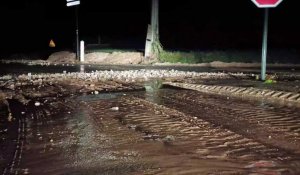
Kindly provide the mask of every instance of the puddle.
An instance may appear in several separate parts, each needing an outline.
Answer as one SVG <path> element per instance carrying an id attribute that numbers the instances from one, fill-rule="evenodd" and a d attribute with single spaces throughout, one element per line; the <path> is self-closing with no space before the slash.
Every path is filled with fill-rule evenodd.
<path id="1" fill-rule="evenodd" d="M 76 99 L 76 100 L 88 102 L 96 101 L 101 100 L 105 100 L 116 99 L 122 96 L 126 95 L 126 93 L 124 92 L 114 92 L 110 93 L 103 93 L 95 94 L 91 94 L 80 96 Z"/>

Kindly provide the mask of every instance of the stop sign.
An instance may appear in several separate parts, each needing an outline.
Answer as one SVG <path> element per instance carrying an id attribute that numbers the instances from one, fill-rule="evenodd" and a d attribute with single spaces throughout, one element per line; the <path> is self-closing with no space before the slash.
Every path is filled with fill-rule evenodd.
<path id="1" fill-rule="evenodd" d="M 266 8 L 275 7 L 280 4 L 283 0 L 251 0 L 260 8 Z"/>

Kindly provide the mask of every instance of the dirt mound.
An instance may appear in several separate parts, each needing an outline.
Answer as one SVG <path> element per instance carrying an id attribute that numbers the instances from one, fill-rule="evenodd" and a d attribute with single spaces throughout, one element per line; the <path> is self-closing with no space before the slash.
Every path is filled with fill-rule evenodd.
<path id="1" fill-rule="evenodd" d="M 97 63 L 101 62 L 105 62 L 105 61 L 108 57 L 110 54 L 111 53 L 97 52 L 91 52 L 93 53 L 89 53 L 85 55 L 85 62 L 91 63 L 93 62 L 97 62 Z"/>
<path id="2" fill-rule="evenodd" d="M 97 52 L 93 52 L 95 53 L 90 53 L 85 55 L 85 62 L 88 63 L 92 63 L 109 64 L 138 64 L 142 62 L 143 54 L 139 52 L 117 52 L 109 53 Z"/>
<path id="3" fill-rule="evenodd" d="M 99 52 L 94 52 L 86 54 L 85 55 L 85 63 L 106 64 L 138 64 L 142 62 L 143 54 L 144 53 L 136 52 L 115 52 L 111 53 Z M 76 56 L 74 53 L 67 51 L 59 51 L 61 52 L 56 52 L 50 55 L 47 61 L 49 62 L 56 63 L 72 63 L 76 62 Z"/>
<path id="4" fill-rule="evenodd" d="M 55 63 L 74 63 L 76 61 L 76 57 L 75 53 L 74 53 L 67 51 L 59 51 L 61 52 L 56 52 L 50 55 L 47 61 Z"/>

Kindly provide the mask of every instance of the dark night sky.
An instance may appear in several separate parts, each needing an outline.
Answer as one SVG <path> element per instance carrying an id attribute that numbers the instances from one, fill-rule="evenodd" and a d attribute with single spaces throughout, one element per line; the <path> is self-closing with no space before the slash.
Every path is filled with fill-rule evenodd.
<path id="1" fill-rule="evenodd" d="M 255 49 L 261 47 L 263 16 L 263 10 L 258 8 L 249 0 L 231 0 L 227 1 L 221 0 L 214 1 L 210 0 L 205 1 L 189 0 L 182 1 L 172 0 L 160 0 L 160 32 L 161 41 L 164 47 L 170 49 L 190 49 L 194 50 L 213 49 Z M 59 49 L 72 48 L 75 37 L 75 16 L 74 8 L 65 6 L 65 0 L 18 0 L 1 2 L 0 8 L 1 30 L 1 53 L 8 53 L 43 50 L 47 48 L 50 38 L 54 38 Z M 80 7 L 80 30 L 81 38 L 85 39 L 88 43 L 96 42 L 97 35 L 101 36 L 103 42 L 109 43 L 116 47 L 129 47 L 139 49 L 144 47 L 147 25 L 150 21 L 150 0 L 124 0 L 120 1 L 114 0 L 82 0 Z M 270 10 L 270 23 L 269 46 L 273 48 L 299 48 L 300 34 L 300 26 L 298 18 L 300 17 L 300 10 L 296 0 L 284 0 L 278 7 Z"/>

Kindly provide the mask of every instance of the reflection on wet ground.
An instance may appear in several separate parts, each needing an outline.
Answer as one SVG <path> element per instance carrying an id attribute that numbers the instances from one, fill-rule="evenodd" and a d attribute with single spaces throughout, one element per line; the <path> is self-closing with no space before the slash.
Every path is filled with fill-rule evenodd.
<path id="1" fill-rule="evenodd" d="M 11 107 L 20 109 L 13 115 L 16 119 L 19 133 L 11 142 L 17 145 L 18 157 L 11 157 L 6 165 L 0 158 L 0 168 L 4 169 L 4 174 L 113 174 L 263 174 L 300 174 L 300 120 L 299 109 L 280 107 L 254 102 L 205 94 L 194 91 L 174 89 L 149 89 L 145 92 L 132 92 L 106 93 L 95 95 L 83 95 L 78 97 L 54 98 L 47 98 L 47 102 L 40 106 L 31 103 L 23 109 L 16 105 Z M 6 151 L 7 143 L 1 142 L 1 150 Z M 9 152 L 1 153 L 2 157 L 11 154 Z M 0 113 L 2 121 L 5 114 Z"/>

